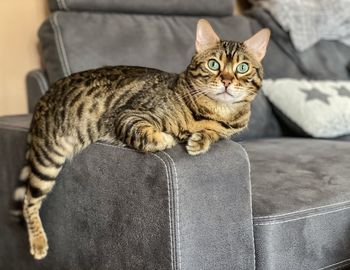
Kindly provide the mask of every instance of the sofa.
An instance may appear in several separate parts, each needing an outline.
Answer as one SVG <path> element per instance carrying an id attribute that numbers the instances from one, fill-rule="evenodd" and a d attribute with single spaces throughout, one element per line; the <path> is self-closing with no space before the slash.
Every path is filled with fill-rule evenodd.
<path id="1" fill-rule="evenodd" d="M 183 144 L 166 151 L 144 154 L 128 148 L 101 142 L 91 145 L 64 165 L 53 191 L 46 200 L 40 213 L 48 235 L 50 249 L 47 257 L 40 261 L 34 260 L 29 252 L 26 228 L 12 219 L 9 211 L 26 149 L 26 136 L 32 115 L 0 116 L 0 269 L 163 269 L 314 270 L 346 269 L 350 264 L 350 149 L 349 136 L 327 140 L 299 137 L 279 119 L 273 107 L 261 91 L 253 103 L 251 120 L 247 129 L 230 140 L 222 140 L 212 146 L 208 153 L 194 157 L 187 154 Z M 295 52 L 286 33 L 262 9 L 252 9 L 243 16 L 233 16 L 233 1 L 229 0 L 156 0 L 144 1 L 100 0 L 48 0 L 51 14 L 39 29 L 39 35 L 43 68 L 29 72 L 26 79 L 29 109 L 33 110 L 36 102 L 54 81 L 79 71 L 107 65 L 135 65 L 152 67 L 171 72 L 180 72 L 186 67 L 194 50 L 195 26 L 199 18 L 207 18 L 222 38 L 243 41 L 261 28 L 268 27 L 272 30 L 272 37 L 264 62 L 266 78 L 350 79 L 345 67 L 349 63 L 350 49 L 336 42 L 323 42 L 304 53 Z"/>

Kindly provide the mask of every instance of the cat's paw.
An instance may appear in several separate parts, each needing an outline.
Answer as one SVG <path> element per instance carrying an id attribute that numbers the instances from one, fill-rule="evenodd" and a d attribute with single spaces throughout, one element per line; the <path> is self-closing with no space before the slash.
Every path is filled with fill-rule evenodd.
<path id="1" fill-rule="evenodd" d="M 158 142 L 159 146 L 159 150 L 164 150 L 170 148 L 171 148 L 176 145 L 176 141 L 173 136 L 163 132 L 161 132 L 161 136 L 162 138 L 160 142 Z"/>
<path id="2" fill-rule="evenodd" d="M 46 237 L 45 234 L 41 234 L 37 236 L 30 239 L 30 252 L 34 257 L 35 259 L 40 260 L 46 257 L 48 249 L 48 242 Z"/>
<path id="3" fill-rule="evenodd" d="M 172 135 L 163 132 L 159 132 L 154 138 L 151 142 L 149 142 L 145 149 L 147 151 L 153 152 L 160 151 L 170 148 L 171 148 L 176 145 L 176 141 Z"/>
<path id="4" fill-rule="evenodd" d="M 208 151 L 210 146 L 210 139 L 202 133 L 196 133 L 192 134 L 188 141 L 186 146 L 187 152 L 191 155 L 197 155 L 202 154 Z"/>

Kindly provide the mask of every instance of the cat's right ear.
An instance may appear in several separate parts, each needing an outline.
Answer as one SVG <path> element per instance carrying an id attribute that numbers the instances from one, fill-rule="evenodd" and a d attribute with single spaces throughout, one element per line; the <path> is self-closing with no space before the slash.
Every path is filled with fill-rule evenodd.
<path id="1" fill-rule="evenodd" d="M 196 50 L 197 52 L 201 52 L 207 49 L 215 46 L 220 40 L 219 38 L 207 20 L 203 19 L 200 19 L 197 24 L 196 41 Z"/>

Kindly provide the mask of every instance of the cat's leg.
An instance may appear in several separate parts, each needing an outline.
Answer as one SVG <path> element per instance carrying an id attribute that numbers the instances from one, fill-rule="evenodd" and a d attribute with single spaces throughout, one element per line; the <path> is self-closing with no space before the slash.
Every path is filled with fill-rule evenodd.
<path id="1" fill-rule="evenodd" d="M 30 170 L 28 181 L 28 185 L 24 200 L 23 213 L 27 226 L 30 248 L 30 252 L 34 257 L 36 259 L 42 259 L 47 255 L 48 247 L 48 242 L 39 213 L 43 201 L 52 189 L 55 183 L 55 180 L 63 165 L 67 157 L 71 156 L 73 152 L 73 145 L 66 140 L 61 140 L 59 146 L 55 140 L 33 138 L 29 151 L 28 162 Z"/>
<path id="2" fill-rule="evenodd" d="M 207 120 L 197 121 L 193 122 L 190 128 L 191 135 L 188 140 L 186 146 L 187 152 L 191 155 L 197 155 L 205 153 L 209 150 L 211 144 L 217 141 L 221 138 L 226 138 L 233 134 L 231 130 L 224 127 L 219 123 L 215 121 Z"/>
<path id="3" fill-rule="evenodd" d="M 166 133 L 161 131 L 161 124 L 153 116 L 146 114 L 141 114 L 138 112 L 132 112 L 128 111 L 120 115 L 116 124 L 115 133 L 117 138 L 127 145 L 138 150 L 146 152 L 151 152 L 160 151 L 169 148 L 173 147 L 176 143 L 176 141 L 172 135 Z"/>
<path id="4" fill-rule="evenodd" d="M 203 131 L 196 132 L 192 134 L 188 140 L 186 147 L 187 151 L 190 155 L 197 155 L 202 154 L 208 151 L 210 147 L 210 145 L 216 141 L 220 138 L 219 134 L 214 131 L 208 130 L 201 130 Z"/>

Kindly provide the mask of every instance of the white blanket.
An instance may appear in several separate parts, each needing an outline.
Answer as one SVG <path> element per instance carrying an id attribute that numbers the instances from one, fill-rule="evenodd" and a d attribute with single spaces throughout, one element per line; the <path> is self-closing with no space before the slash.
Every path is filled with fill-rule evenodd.
<path id="1" fill-rule="evenodd" d="M 349 46 L 350 46 L 350 0 L 255 0 L 254 2 L 270 12 L 282 27 L 287 31 L 289 31 L 291 39 L 297 50 L 302 51 L 306 50 L 322 39 L 329 40 L 338 40 Z"/>

